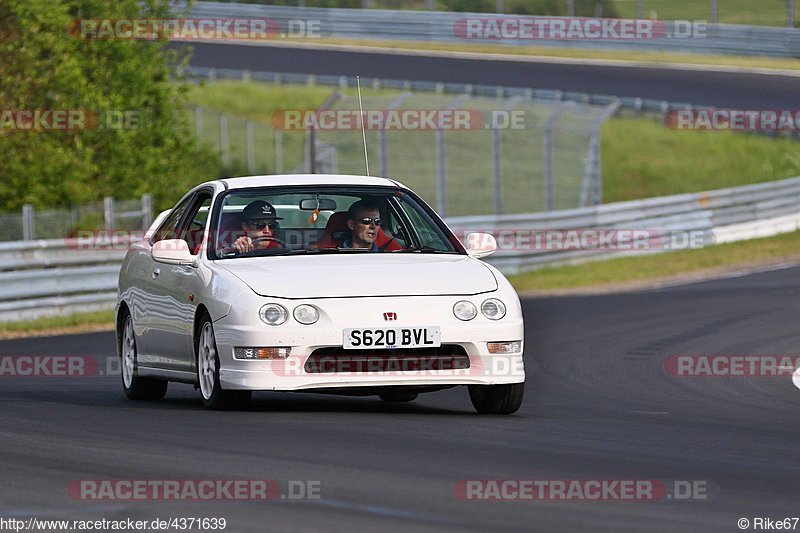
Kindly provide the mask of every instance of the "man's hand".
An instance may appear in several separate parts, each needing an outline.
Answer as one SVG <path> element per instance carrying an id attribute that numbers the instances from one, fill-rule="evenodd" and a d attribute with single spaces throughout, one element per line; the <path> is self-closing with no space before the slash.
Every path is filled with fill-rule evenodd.
<path id="1" fill-rule="evenodd" d="M 239 253 L 251 252 L 254 248 L 253 242 L 251 238 L 247 236 L 242 236 L 237 239 L 233 244 L 235 250 Z"/>

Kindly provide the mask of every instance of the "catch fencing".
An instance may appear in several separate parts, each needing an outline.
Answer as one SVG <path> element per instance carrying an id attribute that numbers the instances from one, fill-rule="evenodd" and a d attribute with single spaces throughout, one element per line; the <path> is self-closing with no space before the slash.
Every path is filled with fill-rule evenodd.
<path id="1" fill-rule="evenodd" d="M 390 112 L 459 110 L 471 112 L 479 126 L 462 129 L 368 129 L 366 134 L 372 174 L 393 177 L 420 191 L 444 216 L 525 213 L 601 204 L 602 178 L 600 152 L 600 126 L 620 109 L 661 114 L 673 110 L 693 109 L 692 105 L 637 98 L 624 98 L 563 91 L 497 86 L 367 78 L 360 80 L 364 88 L 363 109 Z M 219 152 L 229 175 L 299 172 L 365 173 L 365 163 L 361 132 L 358 128 L 332 129 L 287 129 L 275 126 L 276 121 L 252 120 L 197 107 L 190 112 L 197 136 Z M 341 76 L 322 76 L 222 69 L 192 68 L 188 73 L 199 78 L 249 80 L 279 84 L 325 85 L 338 88 L 321 109 L 304 112 L 329 110 L 335 113 L 357 113 L 356 78 Z"/>
<path id="2" fill-rule="evenodd" d="M 55 209 L 36 209 L 32 204 L 25 204 L 19 213 L 8 213 L 0 215 L 0 241 L 29 241 L 37 239 L 73 238 L 79 231 L 103 228 L 107 232 L 147 229 L 153 219 L 152 195 L 146 194 L 135 200 L 117 200 L 112 197 L 107 197 L 101 202 L 95 202 L 69 208 Z"/>

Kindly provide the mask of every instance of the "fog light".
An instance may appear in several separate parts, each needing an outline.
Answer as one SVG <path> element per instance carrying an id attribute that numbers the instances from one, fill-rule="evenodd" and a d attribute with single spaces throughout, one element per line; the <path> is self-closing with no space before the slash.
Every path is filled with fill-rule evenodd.
<path id="1" fill-rule="evenodd" d="M 290 347 L 234 347 L 234 355 L 235 359 L 250 360 L 286 359 L 290 355 L 291 349 Z"/>
<path id="2" fill-rule="evenodd" d="M 510 341 L 508 342 L 493 342 L 487 343 L 488 352 L 492 354 L 500 355 L 513 354 L 521 353 L 522 341 Z"/>

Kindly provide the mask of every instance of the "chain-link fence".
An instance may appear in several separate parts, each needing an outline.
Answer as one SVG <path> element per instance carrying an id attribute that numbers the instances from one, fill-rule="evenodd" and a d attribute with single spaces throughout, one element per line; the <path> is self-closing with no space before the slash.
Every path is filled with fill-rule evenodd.
<path id="1" fill-rule="evenodd" d="M 55 239 L 75 237 L 82 231 L 135 231 L 147 229 L 153 219 L 151 195 L 143 195 L 140 199 L 118 201 L 110 197 L 105 198 L 102 202 L 89 203 L 68 208 L 40 210 L 27 203 L 19 212 L 0 215 L 0 241 L 14 241 L 40 239 Z"/>
<path id="2" fill-rule="evenodd" d="M 524 95 L 507 96 L 500 90 L 501 96 L 401 91 L 394 94 L 363 97 L 367 150 L 371 173 L 400 180 L 430 201 L 443 216 L 525 213 L 590 205 L 601 203 L 599 126 L 616 109 L 615 104 L 597 105 L 567 101 L 538 100 Z M 366 170 L 358 98 L 334 93 L 322 110 L 294 110 L 295 120 L 289 121 L 285 111 L 268 124 L 196 108 L 192 113 L 199 137 L 218 150 L 231 175 L 301 172 L 364 174 Z"/>

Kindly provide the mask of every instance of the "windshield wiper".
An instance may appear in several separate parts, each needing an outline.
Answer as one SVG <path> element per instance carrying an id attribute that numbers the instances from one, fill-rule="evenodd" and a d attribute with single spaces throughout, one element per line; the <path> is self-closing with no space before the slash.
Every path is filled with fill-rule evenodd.
<path id="1" fill-rule="evenodd" d="M 339 253 L 341 250 L 338 248 L 312 248 L 310 249 L 303 249 L 289 250 L 281 252 L 277 252 L 271 255 L 281 256 L 290 255 L 322 254 L 330 254 Z"/>
<path id="2" fill-rule="evenodd" d="M 422 247 L 414 248 L 402 249 L 393 251 L 392 253 L 423 253 L 446 254 L 452 254 L 458 252 L 437 249 L 429 246 L 420 246 Z"/>

